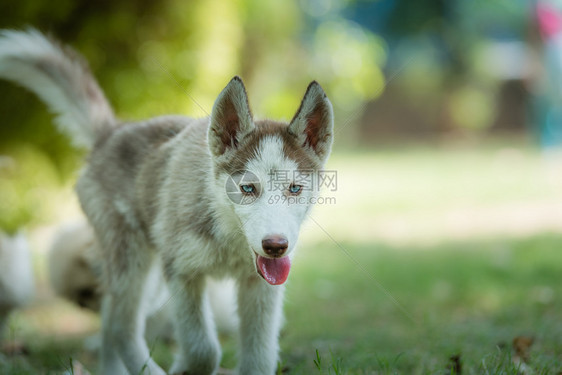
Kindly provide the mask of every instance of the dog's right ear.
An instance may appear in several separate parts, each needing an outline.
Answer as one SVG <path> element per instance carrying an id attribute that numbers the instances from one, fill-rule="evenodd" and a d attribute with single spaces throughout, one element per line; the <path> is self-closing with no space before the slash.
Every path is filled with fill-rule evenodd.
<path id="1" fill-rule="evenodd" d="M 222 91 L 219 95 L 214 104 L 211 116 L 208 136 L 209 146 L 211 151 L 214 156 L 219 156 L 225 153 L 229 149 L 236 148 L 241 139 L 255 127 L 249 105 L 246 91 L 243 83 L 240 77 L 235 76 Z"/>

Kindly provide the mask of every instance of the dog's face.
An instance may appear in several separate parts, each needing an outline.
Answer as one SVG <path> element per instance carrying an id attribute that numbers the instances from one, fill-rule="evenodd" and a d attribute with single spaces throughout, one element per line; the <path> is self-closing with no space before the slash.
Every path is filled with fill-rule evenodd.
<path id="1" fill-rule="evenodd" d="M 265 120 L 255 122 L 250 110 L 244 84 L 236 76 L 220 94 L 214 105 L 208 137 L 209 146 L 213 159 L 214 171 L 218 193 L 226 196 L 249 245 L 249 249 L 258 273 L 269 283 L 275 285 L 285 283 L 290 267 L 290 257 L 294 250 L 299 234 L 299 229 L 318 193 L 318 172 L 323 166 L 330 152 L 333 138 L 333 117 L 332 106 L 319 84 L 313 81 L 309 86 L 300 106 L 290 124 Z"/>

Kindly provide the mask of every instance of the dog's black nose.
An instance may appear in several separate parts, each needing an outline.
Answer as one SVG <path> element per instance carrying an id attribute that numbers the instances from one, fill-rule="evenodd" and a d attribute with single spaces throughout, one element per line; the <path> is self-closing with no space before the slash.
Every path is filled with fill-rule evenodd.
<path id="1" fill-rule="evenodd" d="M 288 240 L 284 236 L 278 235 L 272 235 L 267 237 L 262 240 L 262 247 L 265 253 L 270 256 L 275 257 L 281 257 L 286 251 L 288 247 Z"/>

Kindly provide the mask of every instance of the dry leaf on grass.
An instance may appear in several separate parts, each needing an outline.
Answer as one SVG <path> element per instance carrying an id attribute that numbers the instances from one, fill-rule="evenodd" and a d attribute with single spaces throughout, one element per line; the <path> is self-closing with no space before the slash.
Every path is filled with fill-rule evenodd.
<path id="1" fill-rule="evenodd" d="M 67 370 L 67 371 L 62 374 L 64 375 L 91 375 L 89 371 L 87 371 L 81 363 L 77 361 L 72 361 L 72 370 Z"/>
<path id="2" fill-rule="evenodd" d="M 23 342 L 15 340 L 12 340 L 2 344 L 0 348 L 0 352 L 4 353 L 7 356 L 25 355 L 29 355 L 29 351 L 28 349 Z"/>
<path id="3" fill-rule="evenodd" d="M 447 374 L 462 375 L 462 371 L 461 354 L 459 353 L 460 354 L 456 354 L 449 357 L 449 364 L 447 367 Z"/>
<path id="4" fill-rule="evenodd" d="M 529 360 L 529 356 L 530 348 L 534 341 L 534 337 L 523 336 L 519 336 L 514 338 L 512 343 L 513 349 L 515 353 L 511 361 L 517 366 L 520 375 L 528 375 L 533 373 L 532 368 L 528 365 Z"/>
<path id="5" fill-rule="evenodd" d="M 235 373 L 234 371 L 229 369 L 219 368 L 217 375 L 233 375 Z"/>

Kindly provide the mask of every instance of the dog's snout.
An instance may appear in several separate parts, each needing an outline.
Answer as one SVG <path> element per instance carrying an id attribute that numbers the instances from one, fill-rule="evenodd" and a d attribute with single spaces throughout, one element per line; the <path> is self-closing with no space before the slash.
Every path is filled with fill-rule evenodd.
<path id="1" fill-rule="evenodd" d="M 278 235 L 272 235 L 267 237 L 262 240 L 262 247 L 265 253 L 270 256 L 275 257 L 279 257 L 283 256 L 286 251 L 288 247 L 288 240 L 284 236 Z"/>

